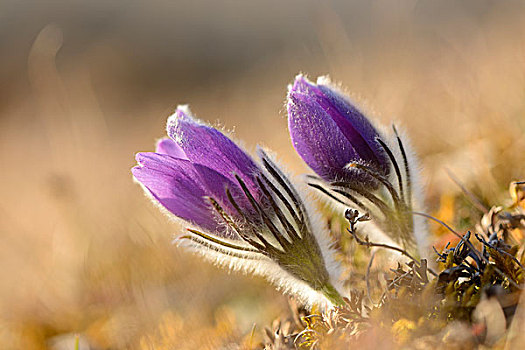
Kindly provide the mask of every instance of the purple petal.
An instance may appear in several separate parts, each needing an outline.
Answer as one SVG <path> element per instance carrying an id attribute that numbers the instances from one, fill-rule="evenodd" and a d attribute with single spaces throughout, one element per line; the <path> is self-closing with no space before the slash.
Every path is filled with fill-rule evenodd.
<path id="1" fill-rule="evenodd" d="M 136 158 L 139 165 L 131 169 L 134 176 L 139 182 L 145 186 L 155 199 L 169 211 L 176 216 L 201 227 L 211 232 L 217 232 L 219 228 L 209 206 L 203 197 L 207 195 L 206 190 L 200 182 L 199 174 L 189 160 L 177 159 L 167 155 L 149 152 L 147 153 L 138 153 Z"/>
<path id="2" fill-rule="evenodd" d="M 329 114 L 345 137 L 351 142 L 352 146 L 361 159 L 377 167 L 387 174 L 389 169 L 387 156 L 384 151 L 376 140 L 380 135 L 367 118 L 345 97 L 328 85 L 321 84 L 317 85 L 313 84 L 302 76 L 296 78 L 292 91 L 296 90 L 313 98 L 325 112 Z"/>
<path id="3" fill-rule="evenodd" d="M 212 169 L 199 164 L 193 164 L 187 160 L 174 158 L 168 155 L 153 153 L 138 153 L 137 160 L 140 165 L 132 169 L 133 174 L 138 181 L 142 183 L 157 200 L 167 209 L 175 215 L 185 220 L 221 236 L 227 236 L 231 238 L 239 238 L 225 230 L 224 224 L 218 224 L 217 215 L 205 197 L 213 197 L 225 211 L 237 221 L 241 218 L 237 211 L 227 197 L 226 191 L 227 187 L 248 220 L 257 221 L 258 216 L 242 192 L 238 185 Z"/>
<path id="4" fill-rule="evenodd" d="M 351 141 L 352 145 L 361 158 L 370 163 L 378 166 L 387 173 L 389 168 L 387 156 L 384 151 L 376 140 L 380 136 L 372 125 L 364 115 L 344 98 L 336 92 L 325 86 L 321 85 L 318 87 L 324 94 L 324 98 L 321 105 L 324 109 L 329 111 L 329 113 L 347 139 Z"/>
<path id="5" fill-rule="evenodd" d="M 335 180 L 334 176 L 340 179 L 348 176 L 355 177 L 348 171 L 342 170 L 340 165 L 356 161 L 367 163 L 387 176 L 390 168 L 388 159 L 384 151 L 376 140 L 380 135 L 366 117 L 343 96 L 328 85 L 315 85 L 302 76 L 298 76 L 290 89 L 288 106 L 289 114 L 289 126 L 291 135 L 297 150 L 314 171 L 327 180 Z M 319 122 L 328 130 L 319 130 Z M 317 129 L 315 133 L 306 131 L 313 128 Z M 328 169 L 331 167 L 338 167 L 341 169 Z M 331 119 L 332 123 L 324 119 Z M 328 156 L 329 159 L 320 159 Z M 341 139 L 347 139 L 346 143 Z"/>
<path id="6" fill-rule="evenodd" d="M 184 159 L 188 159 L 187 158 L 184 152 L 180 146 L 172 140 L 168 138 L 163 138 L 157 142 L 156 149 L 156 153 L 169 155 L 174 158 Z"/>
<path id="7" fill-rule="evenodd" d="M 344 169 L 345 165 L 354 159 L 359 158 L 348 140 L 339 129 L 333 119 L 316 103 L 307 95 L 299 93 L 289 93 L 288 108 L 288 123 L 293 145 L 297 152 L 310 167 L 315 172 L 324 179 L 328 181 L 342 180 L 346 179 L 350 176 L 350 172 Z"/>
<path id="8" fill-rule="evenodd" d="M 251 158 L 231 140 L 219 131 L 192 118 L 185 110 L 178 108 L 175 114 L 168 119 L 167 128 L 167 133 L 184 151 L 188 159 L 194 163 L 198 163 L 214 170 L 223 175 L 234 182 L 236 182 L 234 174 L 238 174 L 247 185 L 249 189 L 259 196 L 257 187 L 255 181 L 255 176 L 260 170 Z"/>

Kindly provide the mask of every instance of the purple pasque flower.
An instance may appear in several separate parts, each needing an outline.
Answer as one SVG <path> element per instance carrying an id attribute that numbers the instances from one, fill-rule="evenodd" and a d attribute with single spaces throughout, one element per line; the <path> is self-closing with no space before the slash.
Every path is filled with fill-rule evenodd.
<path id="1" fill-rule="evenodd" d="M 328 267 L 336 264 L 327 237 L 311 218 L 314 214 L 306 208 L 303 199 L 285 174 L 262 149 L 258 150 L 260 163 L 256 163 L 250 156 L 220 131 L 193 118 L 186 107 L 179 107 L 167 122 L 168 138 L 159 141 L 155 152 L 138 153 L 136 158 L 139 165 L 132 169 L 133 176 L 144 188 L 147 193 L 169 213 L 189 223 L 188 234 L 178 237 L 185 246 L 220 264 L 233 269 L 240 269 L 265 276 L 280 288 L 299 296 L 308 304 L 320 303 L 326 306 L 342 303 L 335 271 Z"/>
<path id="2" fill-rule="evenodd" d="M 390 168 L 387 155 L 377 140 L 381 136 L 365 116 L 343 96 L 329 85 L 312 83 L 306 77 L 299 75 L 289 89 L 287 105 L 288 113 L 288 124 L 293 146 L 306 163 L 325 181 L 356 181 L 365 186 L 372 186 L 376 183 L 368 175 L 345 168 L 350 162 L 359 162 L 369 166 L 384 176 L 388 175 Z"/>
<path id="3" fill-rule="evenodd" d="M 294 147 L 302 158 L 320 178 L 309 176 L 309 185 L 319 190 L 334 200 L 346 206 L 350 206 L 370 214 L 377 229 L 397 243 L 407 248 L 417 250 L 420 242 L 425 240 L 415 235 L 426 236 L 426 227 L 414 228 L 414 201 L 412 187 L 412 180 L 414 169 L 412 158 L 407 157 L 406 147 L 394 126 L 392 134 L 385 136 L 379 133 L 369 120 L 344 96 L 328 83 L 327 78 L 319 78 L 316 85 L 300 74 L 289 88 L 287 105 L 289 130 Z"/>
<path id="4" fill-rule="evenodd" d="M 168 119 L 167 130 L 169 137 L 158 141 L 156 152 L 138 153 L 136 158 L 139 165 L 131 170 L 134 176 L 167 211 L 186 221 L 213 233 L 230 238 L 235 238 L 237 234 L 214 217 L 214 213 L 210 211 L 210 197 L 220 203 L 227 214 L 237 216 L 235 208 L 228 199 L 228 193 L 234 198 L 248 221 L 258 221 L 258 216 L 244 195 L 237 179 L 240 179 L 257 201 L 261 201 L 261 192 L 255 184 L 256 177 L 260 170 L 253 160 L 232 141 L 219 131 L 192 118 L 186 107 L 179 107 L 173 116 Z"/>

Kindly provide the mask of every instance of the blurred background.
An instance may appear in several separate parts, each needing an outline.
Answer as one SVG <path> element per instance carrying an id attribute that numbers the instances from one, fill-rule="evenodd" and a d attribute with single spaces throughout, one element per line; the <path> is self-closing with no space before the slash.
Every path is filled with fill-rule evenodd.
<path id="1" fill-rule="evenodd" d="M 145 197 L 130 175 L 135 152 L 153 150 L 155 140 L 163 136 L 165 121 L 178 104 L 189 103 L 196 116 L 232 131 L 252 151 L 257 142 L 272 148 L 295 174 L 307 173 L 288 138 L 284 105 L 287 86 L 300 71 L 312 77 L 327 74 L 342 86 L 367 113 L 379 123 L 389 124 L 394 120 L 406 128 L 421 159 L 431 212 L 464 230 L 478 220 L 444 170 L 448 168 L 487 205 L 505 203 L 508 182 L 525 178 L 525 4 L 520 1 L 347 1 L 274 0 L 256 1 L 70 1 L 0 1 L 0 221 L 0 348 L 5 349 L 72 349 L 77 338 L 81 349 L 184 349 L 217 348 L 239 343 L 249 347 L 260 341 L 262 328 L 287 311 L 287 299 L 262 280 L 224 272 L 169 244 L 181 228 L 169 222 Z"/>

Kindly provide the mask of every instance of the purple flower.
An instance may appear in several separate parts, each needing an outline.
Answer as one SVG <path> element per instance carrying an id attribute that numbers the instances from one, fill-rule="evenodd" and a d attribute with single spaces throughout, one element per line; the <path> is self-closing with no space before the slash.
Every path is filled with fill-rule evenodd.
<path id="1" fill-rule="evenodd" d="M 232 238 L 236 235 L 216 218 L 210 203 L 210 197 L 222 206 L 227 214 L 241 220 L 240 215 L 227 197 L 229 192 L 248 220 L 258 221 L 256 212 L 245 197 L 236 177 L 240 178 L 257 201 L 260 201 L 261 193 L 255 185 L 256 177 L 260 170 L 250 157 L 221 132 L 197 121 L 190 116 L 186 108 L 180 107 L 168 121 L 167 131 L 171 139 L 167 138 L 158 141 L 156 152 L 138 153 L 136 157 L 139 166 L 133 168 L 132 172 L 134 176 L 164 208 L 177 217 L 218 235 Z"/>
<path id="2" fill-rule="evenodd" d="M 374 185 L 374 181 L 364 173 L 345 168 L 349 163 L 358 162 L 368 165 L 384 176 L 388 175 L 390 167 L 385 152 L 377 140 L 381 136 L 364 115 L 343 96 L 326 84 L 314 84 L 300 74 L 289 89 L 287 106 L 288 112 L 288 125 L 294 148 L 307 164 L 323 179 L 327 181 L 353 181 L 369 187 Z"/>
<path id="3" fill-rule="evenodd" d="M 327 236 L 321 233 L 322 228 L 317 228 L 311 220 L 312 212 L 306 209 L 302 198 L 288 178 L 262 149 L 257 150 L 261 161 L 257 163 L 231 140 L 219 131 L 191 117 L 189 110 L 180 106 L 167 122 L 168 137 L 159 141 L 155 152 L 138 153 L 136 158 L 139 165 L 131 169 L 135 178 L 152 198 L 171 214 L 190 224 L 189 233 L 180 237 L 190 249 L 201 253 L 207 258 L 233 269 L 241 269 L 263 275 L 288 292 L 300 295 L 307 303 L 320 302 L 326 305 L 342 303 L 342 299 L 328 270 L 327 266 L 334 264 Z"/>
<path id="4" fill-rule="evenodd" d="M 382 136 L 367 118 L 345 97 L 328 84 L 326 79 L 320 78 L 315 85 L 300 74 L 289 88 L 287 105 L 289 129 L 293 144 L 298 153 L 320 178 L 310 176 L 308 184 L 339 203 L 367 213 L 371 216 L 375 232 L 381 232 L 395 242 L 409 249 L 416 249 L 427 235 L 425 225 L 421 225 L 414 218 L 413 211 L 420 206 L 413 188 L 413 174 L 417 168 L 395 127 L 392 134 Z"/>

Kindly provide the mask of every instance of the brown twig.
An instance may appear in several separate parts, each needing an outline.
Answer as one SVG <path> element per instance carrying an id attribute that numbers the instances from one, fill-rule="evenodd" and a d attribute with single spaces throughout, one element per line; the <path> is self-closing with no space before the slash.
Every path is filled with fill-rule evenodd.
<path id="1" fill-rule="evenodd" d="M 486 214 L 489 211 L 487 207 L 470 191 L 462 184 L 452 172 L 451 170 L 447 169 L 446 170 L 446 171 L 448 175 L 451 179 L 461 190 L 477 209 Z"/>
<path id="2" fill-rule="evenodd" d="M 370 260 L 367 267 L 366 274 L 367 295 L 367 296 L 369 300 L 374 306 L 377 305 L 372 299 L 371 293 L 370 278 L 370 273 L 371 267 L 373 263 L 375 256 L 376 252 L 374 251 L 371 255 Z"/>

